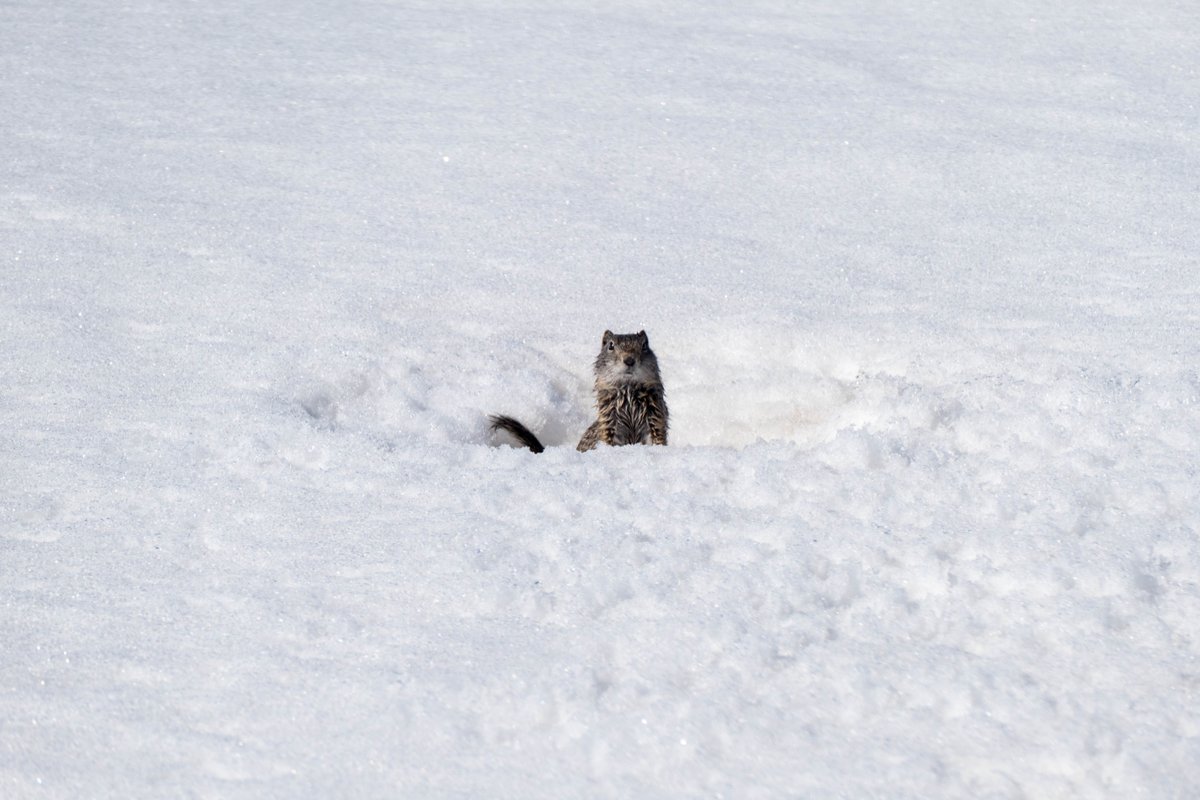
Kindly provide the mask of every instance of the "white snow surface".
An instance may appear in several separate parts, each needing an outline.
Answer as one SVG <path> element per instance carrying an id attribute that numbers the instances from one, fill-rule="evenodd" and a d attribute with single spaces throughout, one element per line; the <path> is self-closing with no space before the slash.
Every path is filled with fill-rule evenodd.
<path id="1" fill-rule="evenodd" d="M 370 2 L 11 1 L 0 5 L 0 255 L 0 795 L 6 798 L 591 797 L 1185 798 L 1200 788 L 1200 215 L 1200 5 L 1166 0 L 999 2 Z M 661 362 L 671 413 L 671 446 L 573 449 L 592 412 L 590 366 L 604 329 L 647 332 Z M 551 446 L 538 456 L 489 434 L 484 417 L 499 411 L 521 418 Z"/>

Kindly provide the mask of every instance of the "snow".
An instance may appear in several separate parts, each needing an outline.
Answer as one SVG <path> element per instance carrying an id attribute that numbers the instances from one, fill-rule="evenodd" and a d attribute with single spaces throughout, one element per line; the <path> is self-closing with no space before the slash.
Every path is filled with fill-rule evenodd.
<path id="1" fill-rule="evenodd" d="M 264 2 L 74 2 L 63 7 L 22 1 L 0 7 L 2 280 L 0 287 L 0 795 L 7 797 L 1187 797 L 1200 785 L 1200 367 L 1197 194 L 1200 184 L 1200 11 L 1188 3 L 712 3 Z M 591 415 L 590 366 L 604 329 L 647 332 L 662 366 L 671 413 L 671 447 L 573 450 Z M 552 446 L 537 457 L 488 435 L 487 413 L 514 414 Z"/>

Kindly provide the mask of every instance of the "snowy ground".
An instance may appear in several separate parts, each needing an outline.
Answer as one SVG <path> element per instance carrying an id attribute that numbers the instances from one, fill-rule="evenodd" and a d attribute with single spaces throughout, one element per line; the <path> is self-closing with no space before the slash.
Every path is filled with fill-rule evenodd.
<path id="1" fill-rule="evenodd" d="M 1193 797 L 1200 783 L 1200 225 L 1200 7 L 1188 2 L 788 3 L 226 2 L 16 2 L 0 4 L 0 242 L 0 797 Z M 672 447 L 573 451 L 590 413 L 589 365 L 604 329 L 648 331 L 663 368 L 672 415 Z M 484 414 L 513 413 L 557 446 L 538 457 L 489 437 Z"/>

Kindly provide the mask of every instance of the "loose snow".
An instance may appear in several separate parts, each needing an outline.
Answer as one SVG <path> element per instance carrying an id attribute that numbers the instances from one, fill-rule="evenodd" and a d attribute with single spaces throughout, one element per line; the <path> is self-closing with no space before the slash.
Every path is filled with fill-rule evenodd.
<path id="1" fill-rule="evenodd" d="M 0 5 L 3 279 L 0 292 L 0 795 L 4 797 L 1192 797 L 1200 784 L 1200 232 L 1200 9 L 1176 2 L 679 2 L 138 2 L 17 2 Z M 605 329 L 648 332 L 664 372 L 672 446 L 573 450 L 591 415 L 590 363 Z M 488 412 L 518 416 L 551 446 L 538 457 L 488 433 Z"/>

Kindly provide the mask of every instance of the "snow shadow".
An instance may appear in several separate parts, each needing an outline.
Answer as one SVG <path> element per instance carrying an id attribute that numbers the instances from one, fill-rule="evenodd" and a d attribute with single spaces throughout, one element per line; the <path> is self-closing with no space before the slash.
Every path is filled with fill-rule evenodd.
<path id="1" fill-rule="evenodd" d="M 673 441 L 683 444 L 739 448 L 765 441 L 785 441 L 808 449 L 833 439 L 842 429 L 865 426 L 889 415 L 889 404 L 898 400 L 905 388 L 904 367 L 898 361 L 870 354 L 815 352 L 796 344 L 751 337 L 737 338 L 723 337 L 720 347 L 682 345 L 666 362 Z"/>

